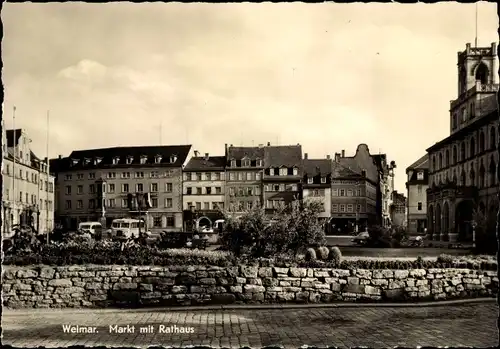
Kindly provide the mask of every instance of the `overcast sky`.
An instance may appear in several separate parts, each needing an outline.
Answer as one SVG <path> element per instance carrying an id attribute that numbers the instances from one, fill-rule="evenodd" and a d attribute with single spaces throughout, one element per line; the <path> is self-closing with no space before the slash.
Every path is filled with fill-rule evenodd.
<path id="1" fill-rule="evenodd" d="M 160 123 L 163 144 L 191 144 L 202 153 L 224 155 L 224 143 L 249 145 L 270 142 L 274 144 L 301 144 L 311 159 L 346 150 L 346 155 L 353 155 L 358 144 L 367 143 L 372 153 L 384 152 L 397 163 L 396 190 L 405 191 L 405 168 L 424 154 L 426 148 L 449 134 L 449 102 L 457 96 L 457 51 L 463 51 L 467 42 L 475 43 L 475 5 L 448 2 L 436 4 L 311 4 L 295 3 L 235 4 L 125 3 L 91 4 L 84 3 L 4 4 L 2 15 L 4 27 L 3 50 L 6 127 L 12 127 L 12 105 L 17 106 L 16 127 L 26 128 L 33 141 L 33 149 L 39 157 L 46 157 L 46 110 L 50 109 L 50 156 L 67 155 L 73 150 L 126 145 L 156 145 L 160 143 Z M 497 39 L 498 20 L 495 3 L 479 3 L 479 46 L 488 46 Z"/>

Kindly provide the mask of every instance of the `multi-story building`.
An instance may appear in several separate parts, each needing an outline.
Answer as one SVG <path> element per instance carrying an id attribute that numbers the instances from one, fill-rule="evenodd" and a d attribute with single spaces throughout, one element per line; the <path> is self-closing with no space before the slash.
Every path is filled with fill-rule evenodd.
<path id="1" fill-rule="evenodd" d="M 498 210 L 498 181 L 496 176 L 499 159 L 497 150 L 498 136 L 498 110 L 496 96 L 498 89 L 498 68 L 497 45 L 493 42 L 490 47 L 472 47 L 468 44 L 463 52 L 458 52 L 458 98 L 450 102 L 450 132 L 449 136 L 428 148 L 427 151 L 430 159 L 429 186 L 427 194 L 428 237 L 439 241 L 471 241 L 473 237 L 474 212 L 480 213 L 487 217 L 488 223 L 487 232 L 495 235 L 496 214 Z"/>
<path id="2" fill-rule="evenodd" d="M 179 231 L 183 229 L 182 171 L 191 153 L 191 145 L 179 145 L 177 146 L 155 146 L 121 147 L 74 151 L 66 158 L 53 160 L 57 173 L 58 196 L 56 200 L 58 217 L 63 226 L 74 230 L 81 221 L 102 221 L 108 227 L 114 218 L 139 217 L 145 220 L 148 229 L 152 231 Z M 141 208 L 140 202 L 146 192 L 150 194 L 152 207 L 148 209 Z"/>
<path id="3" fill-rule="evenodd" d="M 302 198 L 302 192 L 301 185 L 303 173 L 302 162 L 302 149 L 301 145 L 280 146 L 271 146 L 269 142 L 264 148 L 264 173 L 263 180 L 265 209 L 267 214 L 272 215 L 277 210 L 290 204 L 295 200 Z"/>
<path id="4" fill-rule="evenodd" d="M 346 157 L 344 149 L 340 154 L 336 152 L 333 164 L 331 191 L 332 198 L 331 201 L 331 217 L 327 232 L 334 234 L 341 234 L 352 233 L 360 230 L 367 226 L 373 225 L 378 222 L 377 213 L 377 188 L 379 184 L 379 178 L 378 169 L 366 144 L 361 144 L 357 146 L 356 154 L 352 157 Z"/>
<path id="5" fill-rule="evenodd" d="M 312 200 L 321 202 L 323 205 L 323 210 L 319 215 L 320 220 L 326 223 L 331 218 L 331 185 L 332 165 L 332 161 L 328 155 L 326 159 L 308 159 L 308 154 L 305 152 L 303 163 L 303 175 L 302 189 L 303 193 L 302 196 L 304 200 Z"/>
<path id="6" fill-rule="evenodd" d="M 3 190 L 2 205 L 4 217 L 2 228 L 4 234 L 10 235 L 12 226 L 18 224 L 31 226 L 39 233 L 44 233 L 52 231 L 54 224 L 54 177 L 48 174 L 47 170 L 48 163 L 46 158 L 43 162 L 30 149 L 31 140 L 23 129 L 7 130 L 2 126 L 3 163 L 2 168 L 2 184 Z"/>
<path id="7" fill-rule="evenodd" d="M 235 147 L 232 145 L 228 146 L 226 145 L 226 195 L 225 200 L 227 210 L 236 214 L 243 212 L 250 209 L 256 205 L 262 206 L 262 180 L 264 164 L 264 146 L 252 147 Z"/>
<path id="8" fill-rule="evenodd" d="M 204 157 L 199 157 L 197 151 L 195 151 L 195 156 L 190 159 L 184 169 L 183 180 L 183 209 L 185 212 L 185 230 L 191 230 L 193 222 L 197 229 L 200 225 L 212 227 L 215 220 L 221 218 L 220 211 L 224 209 L 225 197 L 225 172 L 226 160 L 225 156 L 210 156 L 207 152 Z M 195 222 L 188 212 L 193 212 L 193 209 L 196 214 Z"/>
<path id="9" fill-rule="evenodd" d="M 407 221 L 408 233 L 411 235 L 419 235 L 426 232 L 427 224 L 427 193 L 429 176 L 428 172 L 429 166 L 429 158 L 427 153 L 425 155 L 412 164 L 406 170 L 407 180 L 406 184 L 407 194 Z"/>
<path id="10" fill-rule="evenodd" d="M 392 226 L 402 227 L 406 227 L 406 210 L 407 206 L 406 202 L 406 198 L 403 193 L 399 193 L 396 191 L 392 191 L 392 202 L 390 208 L 391 220 Z"/>

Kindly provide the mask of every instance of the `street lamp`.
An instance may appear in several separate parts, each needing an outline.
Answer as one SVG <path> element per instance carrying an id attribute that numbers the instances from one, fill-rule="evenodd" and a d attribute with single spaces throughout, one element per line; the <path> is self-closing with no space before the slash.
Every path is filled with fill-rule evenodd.
<path id="1" fill-rule="evenodd" d="M 477 223 L 474 219 L 471 223 L 473 231 L 473 248 L 476 248 L 476 231 Z"/>

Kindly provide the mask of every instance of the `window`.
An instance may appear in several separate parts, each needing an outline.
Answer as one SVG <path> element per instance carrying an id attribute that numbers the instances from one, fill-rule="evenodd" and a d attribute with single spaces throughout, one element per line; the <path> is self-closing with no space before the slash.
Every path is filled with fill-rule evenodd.
<path id="1" fill-rule="evenodd" d="M 122 199 L 122 206 L 121 204 L 122 208 L 126 208 L 128 205 L 127 199 Z"/>
<path id="2" fill-rule="evenodd" d="M 27 192 L 25 195 L 25 202 L 28 203 L 29 201 L 29 195 Z"/>
<path id="3" fill-rule="evenodd" d="M 423 180 L 424 178 L 424 173 L 420 171 L 417 173 L 417 180 Z"/>
<path id="4" fill-rule="evenodd" d="M 298 188 L 297 184 L 292 184 L 291 189 L 293 191 L 297 191 L 298 189 Z"/>
<path id="5" fill-rule="evenodd" d="M 235 188 L 233 187 L 231 187 L 230 186 L 229 191 L 230 196 L 234 196 L 235 194 Z"/>
<path id="6" fill-rule="evenodd" d="M 170 163 L 175 163 L 177 159 L 177 156 L 175 155 L 171 155 L 170 158 Z"/>
<path id="7" fill-rule="evenodd" d="M 158 184 L 156 183 L 151 183 L 151 192 L 158 192 Z"/>
<path id="8" fill-rule="evenodd" d="M 196 187 L 196 194 L 201 195 L 202 193 L 202 188 L 200 187 Z"/>
<path id="9" fill-rule="evenodd" d="M 157 208 L 158 206 L 158 199 L 156 198 L 151 198 L 151 202 L 152 208 Z"/>
<path id="10" fill-rule="evenodd" d="M 141 157 L 140 160 L 140 164 L 146 164 L 147 158 L 148 157 Z"/>
<path id="11" fill-rule="evenodd" d="M 251 181 L 252 179 L 252 174 L 253 173 L 250 172 L 246 173 L 246 179 L 247 181 Z"/>
<path id="12" fill-rule="evenodd" d="M 115 184 L 109 184 L 109 188 L 108 192 L 110 193 L 114 193 L 115 191 Z"/>
<path id="13" fill-rule="evenodd" d="M 127 193 L 129 192 L 129 184 L 125 183 L 126 184 L 122 184 L 122 192 Z"/>
<path id="14" fill-rule="evenodd" d="M 288 173 L 288 169 L 286 168 L 280 168 L 279 171 L 279 175 L 282 176 L 286 176 Z"/>
<path id="15" fill-rule="evenodd" d="M 118 164 L 120 159 L 118 158 L 120 157 L 117 157 L 113 158 L 113 165 L 117 165 Z"/>
<path id="16" fill-rule="evenodd" d="M 257 172 L 256 174 L 255 172 L 255 179 L 257 180 L 261 180 L 261 172 Z"/>
<path id="17" fill-rule="evenodd" d="M 195 175 L 195 177 L 196 175 L 195 180 L 201 181 L 202 179 L 202 173 L 196 173 Z"/>
<path id="18" fill-rule="evenodd" d="M 240 172 L 238 174 L 238 180 L 241 181 L 244 179 L 243 174 L 244 173 Z"/>
<path id="19" fill-rule="evenodd" d="M 333 204 L 332 207 L 332 212 L 338 212 L 338 204 Z"/>
<path id="20" fill-rule="evenodd" d="M 95 192 L 95 186 L 94 184 L 90 184 L 89 187 L 89 192 L 90 194 L 94 194 Z"/>
<path id="21" fill-rule="evenodd" d="M 347 196 L 353 196 L 353 191 L 350 189 L 348 189 L 347 192 Z"/>
<path id="22" fill-rule="evenodd" d="M 275 169 L 274 168 L 270 168 L 269 171 L 270 176 L 274 176 L 275 174 Z"/>
<path id="23" fill-rule="evenodd" d="M 340 206 L 340 212 L 345 212 L 346 207 L 344 206 L 346 205 L 342 204 Z"/>
<path id="24" fill-rule="evenodd" d="M 89 199 L 89 207 L 90 209 L 94 209 L 95 207 L 95 203 L 94 199 Z"/>
<path id="25" fill-rule="evenodd" d="M 144 178 L 144 172 L 135 172 L 135 178 Z"/>
<path id="26" fill-rule="evenodd" d="M 150 173 L 150 177 L 153 178 L 158 178 L 158 173 L 157 171 L 153 171 Z"/>
<path id="27" fill-rule="evenodd" d="M 72 175 L 71 174 L 67 174 L 66 176 L 65 174 L 65 180 L 72 180 Z"/>
<path id="28" fill-rule="evenodd" d="M 71 200 L 66 200 L 66 201 L 65 205 L 66 209 L 71 209 Z M 42 204 L 42 200 L 40 200 L 41 204 L 40 206 L 44 206 Z"/>
<path id="29" fill-rule="evenodd" d="M 137 183 L 136 186 L 136 191 L 139 192 L 143 192 L 143 184 L 141 183 Z"/>
<path id="30" fill-rule="evenodd" d="M 187 209 L 191 209 L 192 206 L 193 208 L 193 203 L 191 202 L 187 202 L 186 206 L 187 204 Z"/>
<path id="31" fill-rule="evenodd" d="M 262 167 L 262 160 L 261 159 L 257 159 L 256 162 L 256 166 L 258 167 Z"/>
<path id="32" fill-rule="evenodd" d="M 229 175 L 229 179 L 232 181 L 236 180 L 235 179 L 235 173 L 233 172 L 232 171 Z"/>
<path id="33" fill-rule="evenodd" d="M 10 165 L 7 164 L 6 169 L 6 174 L 9 175 L 10 175 Z"/>
<path id="34" fill-rule="evenodd" d="M 168 192 L 172 192 L 173 190 L 173 184 L 171 183 L 166 183 L 165 186 L 165 191 Z"/>
<path id="35" fill-rule="evenodd" d="M 326 183 L 326 179 L 328 178 L 325 177 L 321 177 L 321 183 L 324 184 Z"/>
<path id="36" fill-rule="evenodd" d="M 129 157 L 131 156 L 127 157 L 126 163 L 128 164 L 132 164 L 133 160 L 133 157 Z"/>
<path id="37" fill-rule="evenodd" d="M 66 185 L 65 190 L 66 195 L 71 195 L 71 186 L 67 186 Z"/>
<path id="38" fill-rule="evenodd" d="M 174 227 L 175 225 L 175 218 L 170 216 L 168 216 L 167 219 L 167 227 Z"/>
<path id="39" fill-rule="evenodd" d="M 204 210 L 209 210 L 210 208 L 210 203 L 208 202 L 204 202 Z"/>
<path id="40" fill-rule="evenodd" d="M 161 163 L 162 157 L 162 156 L 157 155 L 155 158 L 155 163 Z"/>
<path id="41" fill-rule="evenodd" d="M 246 167 L 250 167 L 251 165 L 251 161 L 247 159 L 243 160 L 243 166 Z"/>
<path id="42" fill-rule="evenodd" d="M 168 208 L 172 208 L 173 204 L 173 202 L 172 198 L 166 198 L 165 201 L 165 207 Z"/>
<path id="43" fill-rule="evenodd" d="M 130 178 L 130 172 L 124 172 L 122 173 L 121 174 L 121 178 Z"/>
<path id="44" fill-rule="evenodd" d="M 341 189 L 339 190 L 340 194 L 339 196 L 345 196 L 345 190 L 343 189 Z"/>
<path id="45" fill-rule="evenodd" d="M 248 196 L 253 196 L 253 188 L 251 187 L 247 187 L 249 188 L 245 188 L 247 189 L 247 193 L 245 194 Z"/>
<path id="46" fill-rule="evenodd" d="M 196 202 L 195 206 L 196 204 L 196 210 L 201 210 L 201 202 Z"/>
<path id="47" fill-rule="evenodd" d="M 78 185 L 77 188 L 77 194 L 81 195 L 82 193 L 83 195 L 83 185 Z"/>
<path id="48" fill-rule="evenodd" d="M 107 178 L 116 178 L 116 172 L 108 172 L 107 174 Z"/>
<path id="49" fill-rule="evenodd" d="M 419 195 L 422 194 L 422 185 L 418 185 L 417 188 L 418 193 Z"/>
<path id="50" fill-rule="evenodd" d="M 206 194 L 208 195 L 212 194 L 212 188 L 210 187 L 206 187 Z"/>
<path id="51" fill-rule="evenodd" d="M 186 193 L 187 195 L 191 195 L 192 193 L 192 187 L 187 187 L 186 189 Z"/>
<path id="52" fill-rule="evenodd" d="M 218 210 L 219 208 L 219 203 L 213 202 L 212 205 L 212 210 Z"/>
<path id="53" fill-rule="evenodd" d="M 184 173 L 184 179 L 187 181 L 191 181 L 192 179 L 192 174 L 188 172 L 189 173 Z"/>
<path id="54" fill-rule="evenodd" d="M 229 166 L 233 167 L 236 167 L 236 160 L 231 160 L 231 165 Z"/>
<path id="55" fill-rule="evenodd" d="M 88 179 L 95 179 L 95 173 L 89 173 L 88 175 Z"/>
<path id="56" fill-rule="evenodd" d="M 420 211 L 422 210 L 422 202 L 418 202 L 417 208 L 419 212 Z"/>
<path id="57" fill-rule="evenodd" d="M 160 216 L 154 216 L 153 219 L 153 226 L 156 227 L 162 227 L 162 217 Z"/>
<path id="58" fill-rule="evenodd" d="M 78 200 L 77 203 L 77 209 L 83 209 L 83 200 Z"/>
<path id="59" fill-rule="evenodd" d="M 307 181 L 308 184 L 313 184 L 313 178 L 308 178 Z"/>
<path id="60" fill-rule="evenodd" d="M 347 207 L 347 212 L 353 212 L 353 204 L 348 204 Z"/>
<path id="61" fill-rule="evenodd" d="M 21 179 L 23 179 L 23 172 L 21 168 L 19 171 L 20 180 Z"/>
<path id="62" fill-rule="evenodd" d="M 358 204 L 356 206 L 356 212 L 361 212 L 361 206 L 362 205 Z"/>
<path id="63" fill-rule="evenodd" d="M 215 193 L 217 194 L 221 194 L 222 193 L 221 188 L 222 187 L 215 187 Z"/>
<path id="64" fill-rule="evenodd" d="M 115 207 L 116 203 L 115 204 L 115 199 L 109 199 L 108 203 L 108 207 L 113 208 Z"/>

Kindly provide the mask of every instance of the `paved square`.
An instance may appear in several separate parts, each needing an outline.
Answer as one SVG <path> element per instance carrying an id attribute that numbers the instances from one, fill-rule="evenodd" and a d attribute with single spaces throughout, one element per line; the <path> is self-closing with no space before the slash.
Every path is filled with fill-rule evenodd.
<path id="1" fill-rule="evenodd" d="M 265 346 L 278 345 L 288 348 L 295 348 L 304 345 L 325 347 L 329 346 L 346 347 L 366 346 L 376 348 L 399 346 L 412 347 L 420 346 L 483 347 L 494 347 L 498 345 L 498 333 L 497 324 L 498 308 L 494 300 L 487 302 L 426 307 L 369 307 L 309 308 L 290 309 L 192 310 L 188 309 L 92 310 L 67 309 L 63 310 L 4 310 L 2 321 L 3 343 L 19 347 L 62 347 L 74 345 L 99 346 L 145 346 L 156 345 L 183 347 L 189 345 L 236 348 L 247 346 L 257 348 Z M 62 325 L 96 326 L 98 333 L 64 333 Z M 183 327 L 194 329 L 194 333 L 159 333 L 160 325 L 177 327 L 177 332 Z M 109 325 L 135 326 L 135 333 L 110 333 Z M 139 328 L 153 325 L 154 333 L 140 333 Z"/>

